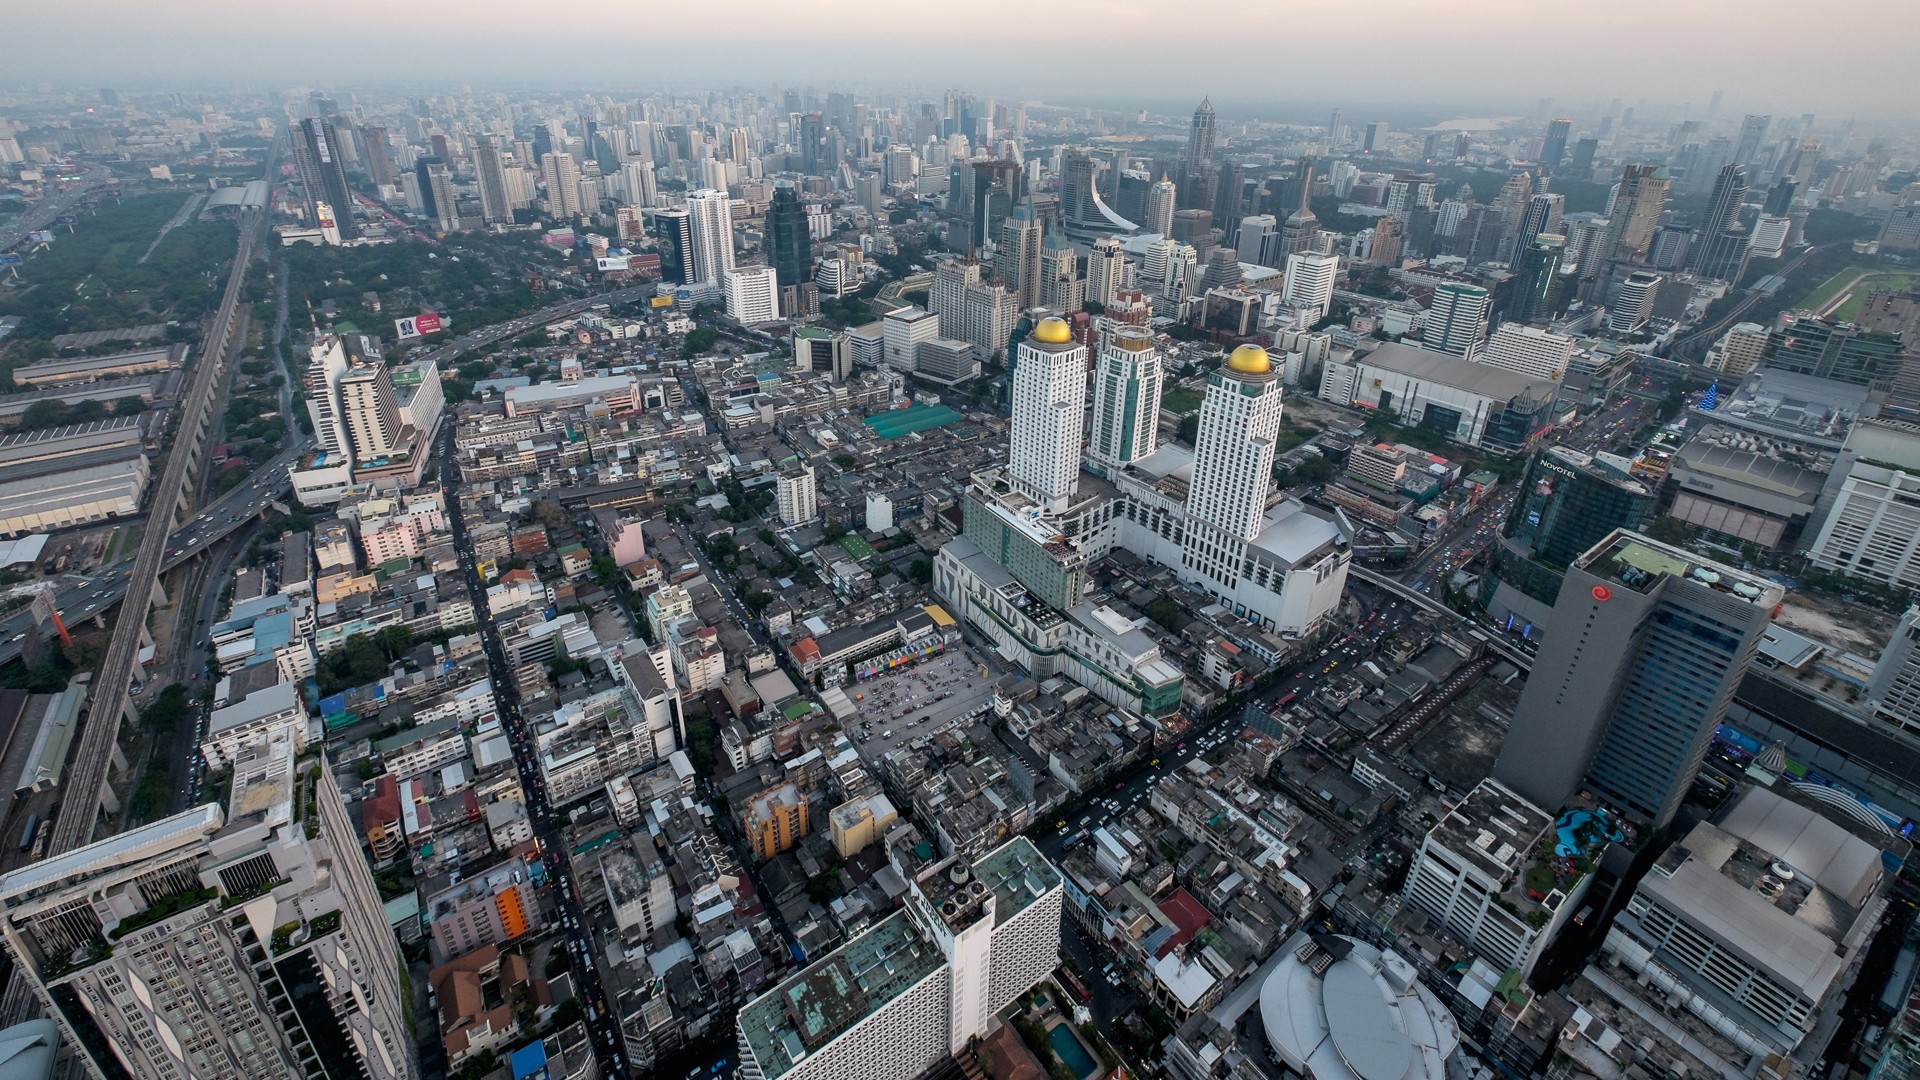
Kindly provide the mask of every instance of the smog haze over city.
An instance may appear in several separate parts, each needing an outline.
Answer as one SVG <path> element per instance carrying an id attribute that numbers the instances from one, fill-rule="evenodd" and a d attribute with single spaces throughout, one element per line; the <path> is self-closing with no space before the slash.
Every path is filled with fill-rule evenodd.
<path id="1" fill-rule="evenodd" d="M 1920 123 L 1920 5 L 1704 3 L 1332 2 L 633 5 L 74 2 L 9 10 L 0 78 L 0 782 L 0 1080 L 1904 1080 L 1920 1069 Z"/>

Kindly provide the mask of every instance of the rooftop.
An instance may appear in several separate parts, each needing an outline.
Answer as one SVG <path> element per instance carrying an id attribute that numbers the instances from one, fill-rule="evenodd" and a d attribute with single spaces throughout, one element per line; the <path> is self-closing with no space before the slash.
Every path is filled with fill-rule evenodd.
<path id="1" fill-rule="evenodd" d="M 766 1080 L 776 1080 L 834 1038 L 939 970 L 946 963 L 938 948 L 924 938 L 905 911 L 890 916 L 745 1006 L 738 1015 L 739 1030 L 752 1048 Z"/>
<path id="2" fill-rule="evenodd" d="M 1287 953 L 1261 986 L 1259 1004 L 1265 1033 L 1274 1051 L 1292 1070 L 1313 1080 L 1444 1080 L 1447 1063 L 1459 1046 L 1458 1026 L 1439 999 L 1418 980 L 1412 965 L 1398 955 L 1351 938 L 1332 936 L 1310 938 L 1302 932 L 1286 943 Z"/>
<path id="3" fill-rule="evenodd" d="M 1482 874 L 1497 881 L 1513 877 L 1533 856 L 1535 846 L 1554 820 L 1551 815 L 1490 778 L 1477 785 L 1437 823 L 1429 833 L 1430 840 L 1460 858 L 1472 863 Z"/>
<path id="4" fill-rule="evenodd" d="M 1614 531 L 1573 563 L 1589 573 L 1641 593 L 1649 593 L 1663 576 L 1679 577 L 1719 592 L 1730 594 L 1760 606 L 1773 607 L 1784 598 L 1784 588 L 1769 579 L 1747 573 L 1624 529 Z"/>
<path id="5" fill-rule="evenodd" d="M 1536 379 L 1502 368 L 1475 362 L 1446 353 L 1396 342 L 1386 342 L 1356 361 L 1361 364 L 1381 368 L 1429 382 L 1438 383 L 1497 400 L 1551 398 L 1557 391 L 1552 380 Z"/>

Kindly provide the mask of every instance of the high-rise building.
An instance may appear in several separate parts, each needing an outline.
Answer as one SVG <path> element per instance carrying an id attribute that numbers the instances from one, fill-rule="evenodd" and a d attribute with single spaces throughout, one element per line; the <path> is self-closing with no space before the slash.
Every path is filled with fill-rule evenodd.
<path id="1" fill-rule="evenodd" d="M 343 342 L 337 334 L 316 334 L 310 348 L 310 361 L 301 381 L 318 450 L 327 456 L 351 459 L 351 445 L 340 402 L 340 384 L 348 369 L 348 360 Z"/>
<path id="2" fill-rule="evenodd" d="M 1616 529 L 1638 529 L 1654 518 L 1655 492 L 1630 474 L 1630 462 L 1608 455 L 1594 456 L 1558 445 L 1539 450 L 1530 461 L 1493 553 L 1493 569 L 1482 584 L 1482 603 L 1496 620 L 1506 620 L 1506 629 L 1527 638 L 1549 629 L 1567 566 Z"/>
<path id="3" fill-rule="evenodd" d="M 1110 236 L 1093 242 L 1087 262 L 1087 283 L 1085 300 L 1099 305 L 1104 309 L 1113 305 L 1118 291 L 1126 285 L 1126 262 L 1124 252 L 1118 240 Z"/>
<path id="4" fill-rule="evenodd" d="M 1039 302 L 1041 248 L 1043 240 L 1042 225 L 1034 211 L 1032 202 L 1029 198 L 1014 209 L 1002 226 L 995 268 L 997 276 L 1015 294 L 1019 307 L 1023 310 L 1037 306 Z"/>
<path id="5" fill-rule="evenodd" d="M 1163 177 L 1152 184 L 1148 190 L 1141 228 L 1142 232 L 1171 237 L 1177 192 L 1176 187 L 1171 181 Z"/>
<path id="6" fill-rule="evenodd" d="M 1095 367 L 1093 415 L 1086 448 L 1087 458 L 1101 469 L 1120 469 L 1151 454 L 1157 446 L 1157 431 L 1163 371 L 1161 358 L 1149 332 L 1140 327 L 1123 327 L 1103 335 Z"/>
<path id="7" fill-rule="evenodd" d="M 1905 612 L 1877 661 L 1865 695 L 1865 708 L 1875 718 L 1911 733 L 1920 733 L 1920 605 Z"/>
<path id="8" fill-rule="evenodd" d="M 1657 298 L 1664 279 L 1662 275 L 1651 271 L 1634 271 L 1621 283 L 1613 303 L 1609 306 L 1607 328 L 1613 335 L 1626 336 L 1640 333 L 1652 319 Z"/>
<path id="9" fill-rule="evenodd" d="M 501 149 L 496 136 L 483 135 L 476 140 L 474 146 L 474 161 L 483 219 L 488 224 L 512 224 L 513 210 L 507 187 Z"/>
<path id="10" fill-rule="evenodd" d="M 1407 906 L 1423 912 L 1439 927 L 1497 968 L 1528 974 L 1552 937 L 1550 920 L 1528 919 L 1527 915 L 1548 913 L 1526 894 L 1523 873 L 1536 857 L 1539 840 L 1551 834 L 1555 816 L 1494 779 L 1482 780 L 1429 829 L 1410 865 L 1403 894 Z M 1570 918 L 1569 902 L 1561 901 L 1558 919 Z M 1522 910 L 1522 903 L 1536 911 Z"/>
<path id="11" fill-rule="evenodd" d="M 982 280 L 982 265 L 971 259 L 945 261 L 937 266 L 929 293 L 929 310 L 938 316 L 939 337 L 968 342 L 979 356 L 990 357 L 1003 353 L 1009 347 L 1020 312 L 1017 297 L 1003 285 Z"/>
<path id="12" fill-rule="evenodd" d="M 662 208 L 653 211 L 654 231 L 659 236 L 663 280 L 670 283 L 691 284 L 700 280 L 693 276 L 695 263 L 691 214 L 686 208 Z"/>
<path id="13" fill-rule="evenodd" d="M 1771 330 L 1765 366 L 1857 385 L 1891 382 L 1901 370 L 1902 334 L 1895 332 L 1874 333 L 1851 323 L 1837 323 L 1801 313 Z"/>
<path id="14" fill-rule="evenodd" d="M 1387 216 L 1376 220 L 1373 230 L 1372 248 L 1369 257 L 1371 262 L 1390 269 L 1399 267 L 1402 257 L 1405 227 L 1399 218 Z"/>
<path id="15" fill-rule="evenodd" d="M 330 772 L 305 768 L 288 727 L 270 729 L 239 751 L 227 808 L 210 802 L 0 876 L 0 936 L 14 973 L 57 1026 L 89 1077 L 128 1080 L 254 1080 L 265 1077 L 363 1077 L 369 1080 L 406 1080 L 419 1074 L 402 985 L 404 966 L 356 833 Z"/>
<path id="16" fill-rule="evenodd" d="M 1771 115 L 1750 115 L 1744 117 L 1733 152 L 1732 163 L 1748 166 L 1757 164 L 1761 149 L 1765 144 L 1771 121 Z"/>
<path id="17" fill-rule="evenodd" d="M 796 190 L 790 182 L 780 181 L 775 184 L 771 201 L 766 212 L 766 244 L 769 259 L 781 282 L 789 285 L 812 280 L 812 266 L 810 227 L 804 206 L 799 201 Z"/>
<path id="18" fill-rule="evenodd" d="M 300 121 L 292 139 L 296 167 L 310 215 L 316 204 L 323 202 L 334 208 L 337 228 L 344 240 L 356 239 L 360 235 L 353 211 L 355 203 L 348 183 L 333 122 L 325 117 L 313 116 Z"/>
<path id="19" fill-rule="evenodd" d="M 801 158 L 801 168 L 804 173 L 817 176 L 826 174 L 826 170 L 833 164 L 827 143 L 825 122 L 820 111 L 805 113 L 800 119 L 798 130 L 798 147 Z"/>
<path id="20" fill-rule="evenodd" d="M 1329 145 L 1337 145 L 1341 138 L 1343 125 L 1343 110 L 1337 107 L 1332 110 L 1327 131 L 1327 137 Z"/>
<path id="21" fill-rule="evenodd" d="M 1693 249 L 1696 257 L 1690 260 L 1691 267 L 1702 277 L 1737 283 L 1745 271 L 1751 235 L 1742 227 L 1741 212 L 1748 190 L 1745 167 L 1732 162 L 1721 169 L 1710 197 L 1708 209 L 1697 234 L 1698 240 Z"/>
<path id="22" fill-rule="evenodd" d="M 364 464 L 390 455 L 402 448 L 402 423 L 396 394 L 390 374 L 382 362 L 354 366 L 341 377 L 338 384 L 342 417 L 356 464 Z"/>
<path id="23" fill-rule="evenodd" d="M 621 184 L 627 204 L 640 207 L 653 207 L 658 201 L 657 179 L 651 159 L 635 155 L 628 158 L 621 166 Z"/>
<path id="24" fill-rule="evenodd" d="M 1812 566 L 1822 571 L 1858 577 L 1884 585 L 1908 589 L 1920 588 L 1920 548 L 1914 541 L 1920 534 L 1920 432 L 1905 421 L 1876 418 L 1856 421 L 1833 471 L 1839 490 L 1807 553 Z"/>
<path id="25" fill-rule="evenodd" d="M 1086 350 L 1063 319 L 1046 318 L 1019 345 L 1011 377 L 1010 451 L 1008 477 L 1015 490 L 1035 502 L 1043 514 L 1063 511 L 1078 487 L 1086 393 Z"/>
<path id="26" fill-rule="evenodd" d="M 569 219 L 579 216 L 583 211 L 580 196 L 580 176 L 576 161 L 569 152 L 548 152 L 539 159 L 547 192 L 548 212 L 555 217 Z"/>
<path id="27" fill-rule="evenodd" d="M 1778 584 L 1626 530 L 1616 530 L 1571 564 L 1553 608 L 1551 629 L 1542 645 L 1495 768 L 1494 778 L 1540 806 L 1560 807 L 1585 783 L 1604 801 L 1660 829 L 1669 821 L 1687 791 L 1784 592 Z"/>
<path id="28" fill-rule="evenodd" d="M 821 327 L 800 326 L 795 328 L 791 337 L 796 370 L 829 372 L 834 382 L 843 382 L 852 371 L 852 347 L 850 335 L 843 331 L 834 331 Z"/>
<path id="29" fill-rule="evenodd" d="M 775 321 L 780 318 L 779 279 L 773 267 L 762 265 L 732 268 L 722 273 L 727 314 L 742 324 L 750 326 Z"/>
<path id="30" fill-rule="evenodd" d="M 1057 963 L 1063 893 L 1061 874 L 1025 838 L 1017 838 L 971 863 L 956 854 L 923 869 L 909 883 L 905 909 L 885 918 L 745 1005 L 737 1016 L 741 1075 L 765 1080 L 888 1080 L 917 1076 L 960 1053 L 994 1024 L 994 1017 L 1046 977 Z"/>
<path id="31" fill-rule="evenodd" d="M 398 172 L 394 165 L 387 127 L 378 125 L 365 125 L 360 128 L 360 139 L 371 179 L 378 186 L 392 187 L 398 183 Z"/>
<path id="32" fill-rule="evenodd" d="M 1557 170 L 1565 156 L 1571 125 L 1571 119 L 1551 119 L 1548 124 L 1542 144 L 1540 162 L 1549 170 Z"/>
<path id="33" fill-rule="evenodd" d="M 416 163 L 425 216 L 442 234 L 459 231 L 459 214 L 450 171 L 446 162 L 436 158 L 422 158 Z"/>
<path id="34" fill-rule="evenodd" d="M 1599 142 L 1595 137 L 1584 137 L 1576 141 L 1568 171 L 1573 177 L 1582 179 L 1589 178 L 1593 171 L 1594 160 L 1597 155 Z"/>
<path id="35" fill-rule="evenodd" d="M 1203 98 L 1203 102 L 1197 107 L 1192 117 L 1185 159 L 1185 164 L 1190 172 L 1211 161 L 1215 142 L 1216 116 L 1209 98 Z"/>
<path id="36" fill-rule="evenodd" d="M 1515 267 L 1515 280 L 1506 314 L 1510 321 L 1526 323 L 1549 321 L 1560 307 L 1560 271 L 1566 247 L 1566 237 L 1551 233 L 1542 233 L 1535 236 L 1531 244 L 1520 251 Z"/>
<path id="37" fill-rule="evenodd" d="M 1339 256 L 1311 251 L 1304 251 L 1287 255 L 1282 292 L 1286 304 L 1301 310 L 1311 312 L 1314 322 L 1326 316 L 1330 310 L 1339 270 Z"/>
<path id="38" fill-rule="evenodd" d="M 911 372 L 916 368 L 920 344 L 941 338 L 939 318 L 926 310 L 909 305 L 887 312 L 882 319 L 883 332 L 882 363 L 896 371 Z"/>
<path id="39" fill-rule="evenodd" d="M 1647 254 L 1667 196 L 1670 182 L 1665 166 L 1628 164 L 1625 168 L 1610 214 L 1603 257 L 1630 262 L 1643 260 Z"/>
<path id="40" fill-rule="evenodd" d="M 782 522 L 789 526 L 804 524 L 818 517 L 817 489 L 815 472 L 811 466 L 803 463 L 782 469 L 776 477 L 776 506 Z"/>
<path id="41" fill-rule="evenodd" d="M 1386 138 L 1389 128 L 1388 122 L 1382 121 L 1374 121 L 1367 124 L 1362 150 L 1366 153 L 1371 153 L 1384 150 Z"/>
<path id="42" fill-rule="evenodd" d="M 1475 359 L 1479 362 L 1517 372 L 1534 378 L 1558 381 L 1566 372 L 1570 363 L 1575 343 L 1572 338 L 1510 320 L 1497 329 Z"/>
<path id="43" fill-rule="evenodd" d="M 1435 287 L 1423 334 L 1422 343 L 1424 347 L 1471 359 L 1478 353 L 1486 339 L 1491 299 L 1489 291 L 1483 287 L 1456 282 L 1443 282 Z"/>
<path id="44" fill-rule="evenodd" d="M 732 200 L 724 190 L 702 189 L 688 193 L 686 205 L 691 220 L 693 259 L 689 280 L 719 285 L 725 272 L 734 268 L 734 235 L 732 219 Z"/>
<path id="45" fill-rule="evenodd" d="M 1512 249 L 1516 259 L 1532 245 L 1536 237 L 1542 234 L 1560 234 L 1564 208 L 1564 196 L 1558 193 L 1531 194 L 1518 229 L 1516 241 Z"/>
<path id="46" fill-rule="evenodd" d="M 1703 366 L 1736 378 L 1742 377 L 1759 366 L 1765 356 L 1769 336 L 1766 328 L 1757 323 L 1743 322 L 1730 328 L 1707 352 L 1703 359 Z"/>
<path id="47" fill-rule="evenodd" d="M 1078 251 L 1062 232 L 1057 231 L 1047 235 L 1041 249 L 1039 301 L 1040 305 L 1068 316 L 1083 310 L 1086 284 L 1081 272 Z"/>
<path id="48" fill-rule="evenodd" d="M 1283 387 L 1266 351 L 1257 346 L 1243 345 L 1234 350 L 1222 367 L 1210 374 L 1199 416 L 1187 502 L 1189 521 L 1204 524 L 1241 541 L 1253 540 L 1260 532 L 1272 479 L 1272 465 L 1283 412 Z M 1189 559 L 1207 558 L 1211 546 L 1190 530 L 1186 547 Z"/>

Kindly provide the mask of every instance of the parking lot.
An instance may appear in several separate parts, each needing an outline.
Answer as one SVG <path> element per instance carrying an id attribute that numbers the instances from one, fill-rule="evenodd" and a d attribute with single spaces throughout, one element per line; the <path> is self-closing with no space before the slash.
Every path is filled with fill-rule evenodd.
<path id="1" fill-rule="evenodd" d="M 963 643 L 943 654 L 881 676 L 841 687 L 857 710 L 850 731 L 863 757 L 875 761 L 893 748 L 935 731 L 988 705 L 993 681 L 997 680 L 996 665 L 988 664 Z"/>

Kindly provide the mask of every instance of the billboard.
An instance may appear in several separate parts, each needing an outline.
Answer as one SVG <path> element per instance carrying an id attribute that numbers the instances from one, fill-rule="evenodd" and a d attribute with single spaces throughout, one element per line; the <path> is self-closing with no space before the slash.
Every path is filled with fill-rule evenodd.
<path id="1" fill-rule="evenodd" d="M 444 328 L 441 317 L 436 313 L 428 312 L 394 320 L 398 340 L 407 340 L 438 332 Z"/>
<path id="2" fill-rule="evenodd" d="M 629 260 L 627 256 L 606 256 L 597 258 L 597 267 L 600 272 L 619 271 L 627 271 Z"/>
<path id="3" fill-rule="evenodd" d="M 654 309 L 669 308 L 673 306 L 674 302 L 674 298 L 670 296 L 657 296 L 650 299 L 650 306 Z"/>
<path id="4" fill-rule="evenodd" d="M 16 267 L 22 265 L 22 257 L 16 254 L 4 254 L 0 256 L 0 268 L 9 267 Z"/>

